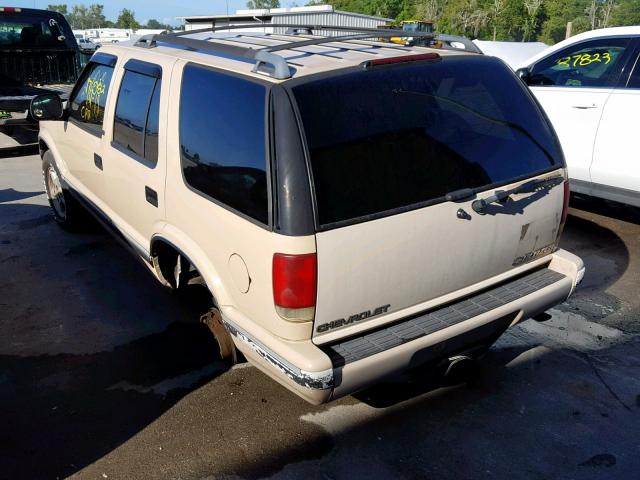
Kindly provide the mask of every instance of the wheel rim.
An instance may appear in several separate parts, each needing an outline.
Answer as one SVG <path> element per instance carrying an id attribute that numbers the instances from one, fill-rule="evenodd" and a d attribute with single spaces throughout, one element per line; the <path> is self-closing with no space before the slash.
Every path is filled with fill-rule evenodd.
<path id="1" fill-rule="evenodd" d="M 47 191 L 51 205 L 55 213 L 59 218 L 64 219 L 66 218 L 66 206 L 62 186 L 59 177 L 53 168 L 49 167 L 47 171 Z"/>

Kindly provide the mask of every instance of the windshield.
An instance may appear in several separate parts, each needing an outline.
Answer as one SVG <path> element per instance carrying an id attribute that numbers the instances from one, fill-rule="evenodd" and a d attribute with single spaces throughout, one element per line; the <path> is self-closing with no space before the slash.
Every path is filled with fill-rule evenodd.
<path id="1" fill-rule="evenodd" d="M 9 13 L 5 14 L 0 14 L 0 48 L 13 47 L 30 48 L 39 47 L 66 47 L 66 39 L 67 35 L 64 29 L 53 16 L 45 15 L 32 15 L 16 13 Z"/>
<path id="2" fill-rule="evenodd" d="M 413 32 L 418 30 L 418 24 L 416 23 L 404 23 L 402 29 L 405 31 Z"/>
<path id="3" fill-rule="evenodd" d="M 435 63 L 407 64 L 363 70 L 301 84 L 292 88 L 300 111 L 309 152 L 319 221 L 322 226 L 360 219 L 440 199 L 449 192 L 464 188 L 483 189 L 562 166 L 562 155 L 547 122 L 523 85 L 503 63 L 496 59 L 478 56 L 446 57 Z"/>

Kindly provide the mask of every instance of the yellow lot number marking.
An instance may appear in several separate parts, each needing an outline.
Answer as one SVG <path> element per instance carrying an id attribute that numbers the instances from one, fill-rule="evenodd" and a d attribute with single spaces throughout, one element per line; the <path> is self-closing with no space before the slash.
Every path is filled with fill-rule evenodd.
<path id="1" fill-rule="evenodd" d="M 557 65 L 564 65 L 570 67 L 585 67 L 594 63 L 603 63 L 608 64 L 611 60 L 611 56 L 609 52 L 605 52 L 603 53 L 594 53 L 592 54 L 588 53 L 578 54 L 570 56 L 564 57 L 559 58 L 556 62 Z"/>

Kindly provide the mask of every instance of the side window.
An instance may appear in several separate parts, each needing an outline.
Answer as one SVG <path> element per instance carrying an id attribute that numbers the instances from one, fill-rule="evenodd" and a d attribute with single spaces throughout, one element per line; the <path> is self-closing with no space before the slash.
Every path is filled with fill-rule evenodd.
<path id="1" fill-rule="evenodd" d="M 265 118 L 266 98 L 266 88 L 261 84 L 194 65 L 187 65 L 183 73 L 180 104 L 180 142 L 182 167 L 187 184 L 205 195 L 265 224 L 268 224 L 268 207 L 265 140 L 266 136 Z"/>
<path id="2" fill-rule="evenodd" d="M 115 114 L 114 125 L 113 142 L 139 157 L 144 158 L 153 164 L 157 163 L 158 146 L 159 100 L 160 96 L 161 82 L 159 78 L 130 70 L 125 70 L 118 96 Z"/>
<path id="3" fill-rule="evenodd" d="M 93 126 L 98 132 L 103 123 L 104 110 L 113 72 L 113 67 L 95 63 L 89 63 L 78 82 L 75 90 L 74 95 L 70 101 L 70 116 L 78 121 Z"/>
<path id="4" fill-rule="evenodd" d="M 631 41 L 627 38 L 612 38 L 610 39 L 599 39 L 582 42 L 559 51 L 542 60 L 533 67 L 529 85 L 536 86 L 598 87 L 614 87 L 624 65 L 625 53 Z"/>

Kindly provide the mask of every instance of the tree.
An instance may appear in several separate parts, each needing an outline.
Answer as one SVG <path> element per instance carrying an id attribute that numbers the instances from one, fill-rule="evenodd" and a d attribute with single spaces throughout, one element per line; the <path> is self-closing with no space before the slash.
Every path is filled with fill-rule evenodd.
<path id="1" fill-rule="evenodd" d="M 531 41 L 532 38 L 538 27 L 539 22 L 539 18 L 540 8 L 542 6 L 543 0 L 524 0 L 523 2 L 527 15 L 525 19 L 524 28 L 524 32 L 523 36 L 522 41 Z"/>
<path id="2" fill-rule="evenodd" d="M 611 14 L 615 6 L 615 0 L 604 0 L 604 1 L 600 8 L 600 27 L 605 28 L 609 25 L 610 17 L 611 19 Z"/>
<path id="3" fill-rule="evenodd" d="M 247 8 L 252 9 L 264 9 L 279 8 L 280 4 L 279 0 L 248 0 L 246 4 Z"/>
<path id="4" fill-rule="evenodd" d="M 160 30 L 158 29 L 168 30 L 172 30 L 172 26 L 167 24 L 163 24 L 158 21 L 159 20 L 153 19 L 149 19 L 146 24 L 145 28 L 149 29 L 153 29 Z"/>
<path id="5" fill-rule="evenodd" d="M 419 0 L 416 4 L 415 8 L 416 14 L 417 19 L 422 20 L 428 22 L 433 22 L 434 26 L 435 27 L 439 18 L 442 13 L 442 0 Z"/>
<path id="6" fill-rule="evenodd" d="M 60 13 L 65 16 L 68 15 L 68 9 L 66 4 L 50 4 L 47 6 L 47 10 L 56 12 Z"/>
<path id="7" fill-rule="evenodd" d="M 105 27 L 107 23 L 106 17 L 103 12 L 104 6 L 100 4 L 93 4 L 89 5 L 87 13 L 89 17 L 91 24 L 95 25 L 99 27 Z"/>
<path id="8" fill-rule="evenodd" d="M 492 38 L 495 42 L 497 39 L 497 29 L 499 22 L 501 22 L 503 14 L 506 8 L 506 0 L 493 0 L 489 6 L 490 16 L 490 20 L 492 24 L 493 32 Z"/>
<path id="9" fill-rule="evenodd" d="M 640 0 L 620 0 L 611 13 L 610 22 L 608 26 L 639 25 L 640 23 Z"/>
<path id="10" fill-rule="evenodd" d="M 86 29 L 92 27 L 89 20 L 87 13 L 87 7 L 83 5 L 73 5 L 71 12 L 68 17 L 69 22 L 73 28 L 80 29 Z"/>
<path id="11" fill-rule="evenodd" d="M 99 4 L 93 4 L 88 6 L 75 4 L 72 8 L 71 11 L 67 16 L 67 18 L 72 27 L 78 29 L 101 28 L 107 27 L 109 23 L 106 19 L 103 13 L 104 6 Z"/>
<path id="12" fill-rule="evenodd" d="M 460 8 L 457 9 L 457 14 L 454 18 L 453 24 L 458 27 L 459 31 L 464 35 L 470 37 L 479 37 L 480 31 L 489 23 L 489 12 L 481 8 L 477 0 L 466 0 Z"/>
<path id="13" fill-rule="evenodd" d="M 136 30 L 140 28 L 140 24 L 136 21 L 134 12 L 128 9 L 123 9 L 120 14 L 116 22 L 117 28 L 129 29 Z"/>

